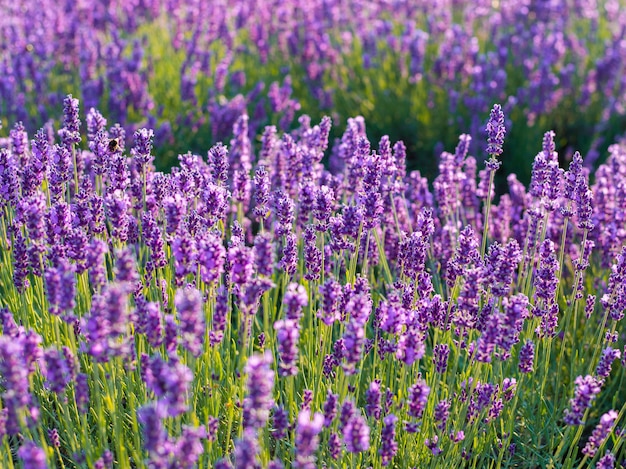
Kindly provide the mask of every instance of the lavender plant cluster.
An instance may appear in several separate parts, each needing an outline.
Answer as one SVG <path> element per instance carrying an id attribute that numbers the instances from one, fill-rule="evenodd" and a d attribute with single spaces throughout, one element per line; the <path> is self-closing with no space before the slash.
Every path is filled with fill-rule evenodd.
<path id="1" fill-rule="evenodd" d="M 610 142 L 605 137 L 618 135 L 625 107 L 624 56 L 623 45 L 626 16 L 620 0 L 482 1 L 313 1 L 303 2 L 267 0 L 205 1 L 182 2 L 153 0 L 82 2 L 1 1 L 0 110 L 12 122 L 22 121 L 30 132 L 55 117 L 69 89 L 83 101 L 85 109 L 99 108 L 125 129 L 130 142 L 138 127 L 154 128 L 157 143 L 191 138 L 212 143 L 229 138 L 235 121 L 243 113 L 250 115 L 249 135 L 256 135 L 269 120 L 283 131 L 292 128 L 297 111 L 334 113 L 335 121 L 366 111 L 380 115 L 385 103 L 402 106 L 408 96 L 414 97 L 412 111 L 418 128 L 445 125 L 454 129 L 452 139 L 464 131 L 478 138 L 483 129 L 481 118 L 493 102 L 502 102 L 505 113 L 517 126 L 520 141 L 530 134 L 520 130 L 548 120 L 574 122 L 567 129 L 569 144 L 591 145 L 585 162 L 590 166 Z M 482 155 L 484 138 L 470 141 L 472 153 Z M 575 142 L 576 125 L 585 127 L 586 141 Z M 397 132 L 392 121 L 383 133 Z M 411 157 L 418 142 L 410 142 Z M 443 141 L 437 132 L 432 143 Z"/>
<path id="2" fill-rule="evenodd" d="M 259 152 L 253 149 L 245 113 L 237 118 L 229 145 L 215 144 L 205 155 L 183 154 L 170 174 L 154 170 L 153 130 L 138 128 L 129 146 L 123 128 L 90 107 L 83 120 L 77 99 L 66 96 L 61 128 L 54 133 L 42 128 L 31 140 L 20 122 L 9 129 L 9 147 L 0 149 L 0 326 L 0 459 L 6 467 L 303 468 L 328 467 L 543 467 L 617 467 L 624 463 L 625 359 L 623 318 L 626 307 L 626 234 L 624 228 L 626 145 L 613 144 L 608 161 L 591 176 L 577 152 L 568 168 L 560 168 L 552 130 L 538 144 L 529 188 L 509 174 L 509 192 L 494 200 L 493 176 L 500 166 L 507 129 L 502 107 L 495 105 L 484 127 L 490 156 L 482 170 L 470 150 L 471 135 L 462 134 L 454 153 L 443 151 L 432 188 L 419 171 L 407 171 L 405 144 L 383 137 L 373 149 L 361 116 L 350 119 L 341 139 L 329 149 L 330 118 L 314 123 L 305 115 L 292 133 L 265 127 Z M 331 153 L 330 171 L 320 163 L 326 150 Z"/>

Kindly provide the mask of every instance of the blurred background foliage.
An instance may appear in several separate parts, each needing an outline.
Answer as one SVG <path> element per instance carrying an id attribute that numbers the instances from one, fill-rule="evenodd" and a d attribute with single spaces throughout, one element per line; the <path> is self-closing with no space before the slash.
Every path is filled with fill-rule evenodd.
<path id="1" fill-rule="evenodd" d="M 7 0 L 0 0 L 0 7 L 7 12 L 0 21 L 0 114 L 6 135 L 15 121 L 22 121 L 30 132 L 49 123 L 49 116 L 61 115 L 62 99 L 68 92 L 79 98 L 84 112 L 95 106 L 109 119 L 109 125 L 119 122 L 131 137 L 134 129 L 145 125 L 156 129 L 156 168 L 167 171 L 187 151 L 203 155 L 219 140 L 228 143 L 235 119 L 244 112 L 250 116 L 249 135 L 258 143 L 265 125 L 276 125 L 280 131 L 298 127 L 297 117 L 307 114 L 316 123 L 326 114 L 333 118 L 332 140 L 341 137 L 348 117 L 363 116 L 374 148 L 383 135 L 406 142 L 409 166 L 431 179 L 436 173 L 438 157 L 442 150 L 453 151 L 461 133 L 472 135 L 471 153 L 480 160 L 484 158 L 484 125 L 493 103 L 502 103 L 508 131 L 499 182 L 502 187 L 507 174 L 516 173 L 522 182 L 529 182 L 532 158 L 541 150 L 542 135 L 548 130 L 555 130 L 557 147 L 564 166 L 577 149 L 591 168 L 606 157 L 606 148 L 626 133 L 626 52 L 625 41 L 626 17 L 621 0 L 423 1 L 403 0 L 317 0 L 305 2 L 271 0 L 201 1 L 145 0 L 97 2 L 86 6 L 79 2 L 26 1 L 17 6 Z"/>

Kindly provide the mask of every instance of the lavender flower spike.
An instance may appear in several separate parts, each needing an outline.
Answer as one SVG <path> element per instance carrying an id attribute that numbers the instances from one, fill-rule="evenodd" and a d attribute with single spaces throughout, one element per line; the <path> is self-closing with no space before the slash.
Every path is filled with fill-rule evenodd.
<path id="1" fill-rule="evenodd" d="M 506 131 L 504 120 L 504 115 L 499 104 L 494 104 L 493 108 L 486 126 L 487 140 L 488 141 L 487 152 L 493 160 L 503 152 L 502 148 Z"/>

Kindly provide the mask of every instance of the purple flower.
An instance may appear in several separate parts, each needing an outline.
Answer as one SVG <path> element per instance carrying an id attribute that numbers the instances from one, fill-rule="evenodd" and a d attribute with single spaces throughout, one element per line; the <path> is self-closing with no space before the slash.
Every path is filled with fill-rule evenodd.
<path id="1" fill-rule="evenodd" d="M 226 250 L 223 244 L 221 237 L 213 233 L 208 233 L 198 236 L 197 245 L 197 261 L 200 268 L 200 273 L 202 281 L 209 284 L 218 280 L 224 271 L 224 264 L 226 256 Z"/>
<path id="2" fill-rule="evenodd" d="M 242 286 L 250 282 L 254 271 L 254 257 L 252 249 L 249 248 L 242 244 L 238 244 L 234 246 L 231 246 L 228 251 L 228 259 L 230 267 L 230 280 L 237 285 Z"/>
<path id="3" fill-rule="evenodd" d="M 48 435 L 50 442 L 51 446 L 55 448 L 59 448 L 61 444 L 60 439 L 60 437 L 57 429 L 53 427 L 53 429 L 48 430 Z"/>
<path id="4" fill-rule="evenodd" d="M 271 234 L 267 233 L 260 233 L 255 237 L 253 249 L 256 269 L 259 274 L 271 277 L 273 273 L 275 260 L 274 257 L 274 247 Z"/>
<path id="5" fill-rule="evenodd" d="M 304 279 L 311 281 L 315 281 L 319 280 L 322 267 L 322 254 L 317 245 L 317 236 L 315 230 L 312 225 L 307 225 L 305 229 L 304 237 L 304 252 L 305 272 Z"/>
<path id="6" fill-rule="evenodd" d="M 126 247 L 115 252 L 116 256 L 115 265 L 115 277 L 118 282 L 127 282 L 131 285 L 135 285 L 139 280 L 139 276 L 136 269 L 136 261 L 133 254 L 132 248 Z"/>
<path id="7" fill-rule="evenodd" d="M 365 409 L 367 416 L 379 420 L 381 416 L 381 397 L 380 380 L 375 380 L 370 383 L 370 385 L 366 393 L 366 398 L 367 404 Z"/>
<path id="8" fill-rule="evenodd" d="M 603 443 L 609 435 L 618 416 L 618 413 L 614 410 L 610 410 L 610 411 L 601 416 L 599 424 L 596 427 L 582 451 L 587 457 L 593 458 L 595 455 L 598 449 Z"/>
<path id="9" fill-rule="evenodd" d="M 425 353 L 425 347 L 423 339 L 423 333 L 419 331 L 416 324 L 409 324 L 406 329 L 399 338 L 396 351 L 396 357 L 407 365 L 410 366 L 416 361 L 421 359 Z"/>
<path id="10" fill-rule="evenodd" d="M 308 303 L 308 295 L 305 287 L 295 282 L 288 285 L 283 300 L 284 311 L 286 318 L 298 322 L 302 314 L 302 310 Z"/>
<path id="11" fill-rule="evenodd" d="M 445 429 L 449 416 L 451 404 L 450 400 L 445 400 L 445 399 L 438 402 L 435 407 L 433 416 L 439 430 L 443 432 Z"/>
<path id="12" fill-rule="evenodd" d="M 607 452 L 603 457 L 599 459 L 596 465 L 596 469 L 614 469 L 616 460 L 615 461 L 615 456 L 609 451 L 607 451 Z"/>
<path id="13" fill-rule="evenodd" d="M 225 330 L 229 307 L 229 296 L 228 292 L 224 287 L 220 287 L 217 293 L 213 315 L 213 327 L 209 334 L 211 347 L 221 342 L 223 338 L 223 334 Z"/>
<path id="14" fill-rule="evenodd" d="M 165 361 L 158 354 L 150 358 L 146 355 L 142 355 L 142 376 L 148 388 L 153 391 L 158 399 L 158 403 L 165 407 L 167 415 L 174 417 L 179 415 L 187 410 L 185 400 L 188 390 L 189 383 L 194 379 L 191 370 L 181 362 L 179 357 L 175 353 L 170 353 L 169 360 Z"/>
<path id="15" fill-rule="evenodd" d="M 607 347 L 602 351 L 602 355 L 600 359 L 596 368 L 596 375 L 601 378 L 607 378 L 611 371 L 611 366 L 613 361 L 620 358 L 621 354 L 620 350 Z"/>
<path id="16" fill-rule="evenodd" d="M 83 414 L 88 412 L 89 402 L 89 390 L 88 379 L 86 374 L 81 373 L 76 376 L 75 393 L 75 399 L 78 410 Z"/>
<path id="17" fill-rule="evenodd" d="M 150 463 L 159 468 L 166 467 L 171 449 L 171 443 L 168 438 L 167 432 L 163 425 L 162 421 L 167 415 L 164 408 L 155 403 L 151 403 L 140 408 L 137 412 L 139 421 L 142 425 L 142 431 L 144 439 L 144 448 L 149 454 Z"/>
<path id="18" fill-rule="evenodd" d="M 254 181 L 255 193 L 255 201 L 254 214 L 258 220 L 266 220 L 269 216 L 269 210 L 268 206 L 270 198 L 270 187 L 269 174 L 264 166 L 258 166 L 255 171 Z"/>
<path id="19" fill-rule="evenodd" d="M 163 209 L 165 214 L 166 224 L 166 230 L 168 234 L 173 234 L 178 230 L 187 209 L 186 199 L 179 193 L 175 193 L 167 196 L 163 199 Z"/>
<path id="20" fill-rule="evenodd" d="M 395 425 L 398 419 L 393 413 L 383 419 L 383 427 L 381 433 L 381 445 L 379 451 L 382 461 L 382 466 L 387 466 L 391 461 L 397 452 L 398 448 L 398 444 L 395 440 Z"/>
<path id="21" fill-rule="evenodd" d="M 107 244 L 103 241 L 97 238 L 93 238 L 90 243 L 86 254 L 87 254 L 86 260 L 89 273 L 89 280 L 95 291 L 100 291 L 106 281 L 105 259 L 105 255 L 107 252 Z"/>
<path id="22" fill-rule="evenodd" d="M 626 247 L 625 245 L 616 257 L 615 262 L 611 268 L 606 294 L 601 299 L 602 306 L 610 311 L 610 318 L 616 321 L 620 321 L 624 316 L 624 311 L 626 308 Z"/>
<path id="23" fill-rule="evenodd" d="M 486 127 L 487 140 L 488 144 L 486 152 L 493 159 L 502 154 L 502 148 L 506 131 L 504 120 L 504 116 L 500 104 L 494 104 L 488 121 Z"/>
<path id="24" fill-rule="evenodd" d="M 70 93 L 65 98 L 63 102 L 64 109 L 63 110 L 63 126 L 58 132 L 63 144 L 69 148 L 74 144 L 80 143 L 81 139 L 80 132 L 79 107 L 79 103 L 78 99 L 74 99 Z"/>
<path id="25" fill-rule="evenodd" d="M 280 376 L 293 376 L 297 374 L 298 370 L 296 364 L 298 356 L 298 344 L 299 334 L 298 323 L 294 320 L 290 319 L 275 321 L 274 328 L 276 331 L 276 336 L 278 343 L 278 352 L 280 360 L 279 369 Z"/>
<path id="26" fill-rule="evenodd" d="M 18 337 L 12 337 L 5 335 L 0 335 L 0 374 L 3 378 L 4 393 L 2 395 L 4 402 L 3 406 L 8 412 L 6 424 L 6 428 L 9 434 L 17 434 L 20 430 L 21 413 L 31 404 L 32 398 L 30 393 L 29 376 L 31 369 L 31 364 L 38 360 L 41 355 L 41 349 L 39 345 L 42 340 L 40 336 L 21 333 Z"/>
<path id="27" fill-rule="evenodd" d="M 442 374 L 446 371 L 449 353 L 450 350 L 448 344 L 437 344 L 433 349 L 433 363 L 435 366 L 436 372 Z"/>
<path id="28" fill-rule="evenodd" d="M 344 441 L 347 451 L 353 453 L 357 453 L 366 451 L 369 449 L 370 439 L 370 429 L 365 418 L 359 414 L 354 414 L 350 419 L 343 429 L 344 437 Z"/>
<path id="29" fill-rule="evenodd" d="M 151 154 L 154 134 L 152 129 L 141 128 L 134 132 L 134 146 L 130 152 L 132 157 L 138 162 L 140 167 L 143 167 L 151 163 L 154 158 Z"/>
<path id="30" fill-rule="evenodd" d="M 276 440 L 281 439 L 287 436 L 287 431 L 289 427 L 289 416 L 288 412 L 285 408 L 281 406 L 277 406 L 274 410 L 272 421 L 273 421 L 272 427 L 273 431 L 272 435 Z"/>
<path id="31" fill-rule="evenodd" d="M 224 185 L 228 179 L 229 160 L 228 149 L 221 143 L 216 143 L 208 152 L 208 159 L 213 177 L 214 181 L 218 184 Z"/>
<path id="32" fill-rule="evenodd" d="M 430 392 L 430 388 L 424 380 L 420 378 L 414 385 L 409 388 L 408 393 L 409 407 L 408 414 L 413 417 L 420 418 L 425 410 L 428 400 L 428 396 Z"/>
<path id="33" fill-rule="evenodd" d="M 323 406 L 324 418 L 324 426 L 328 427 L 331 425 L 337 414 L 338 395 L 333 393 L 329 388 L 327 392 L 327 397 L 325 402 Z"/>
<path id="34" fill-rule="evenodd" d="M 520 350 L 519 357 L 519 362 L 518 366 L 521 373 L 531 373 L 534 368 L 534 358 L 535 346 L 532 340 L 528 339 L 524 344 Z"/>
<path id="35" fill-rule="evenodd" d="M 243 433 L 243 437 L 236 441 L 234 453 L 234 465 L 235 469 L 260 469 L 261 466 L 258 463 L 257 458 L 259 451 L 259 445 L 256 433 L 253 429 L 246 428 Z"/>
<path id="36" fill-rule="evenodd" d="M 142 212 L 142 232 L 145 243 L 152 250 L 152 260 L 157 268 L 163 267 L 168 264 L 164 248 L 164 243 L 161 231 L 157 224 L 157 223 L 153 216 L 150 212 Z"/>
<path id="37" fill-rule="evenodd" d="M 70 360 L 67 359 L 65 354 L 55 348 L 49 348 L 44 353 L 44 359 L 42 365 L 42 372 L 46 379 L 46 386 L 54 393 L 59 394 L 64 391 L 66 386 L 72 379 L 75 372 L 75 364 L 73 360 L 73 356 L 69 356 Z"/>
<path id="38" fill-rule="evenodd" d="M 574 397 L 569 401 L 570 407 L 565 410 L 564 420 L 567 425 L 579 425 L 583 423 L 582 419 L 586 409 L 590 407 L 592 402 L 601 389 L 601 382 L 593 376 L 587 375 L 586 377 L 578 376 L 575 381 L 576 387 Z"/>
<path id="39" fill-rule="evenodd" d="M 318 447 L 319 443 L 319 434 L 322 430 L 324 422 L 323 414 L 315 413 L 311 421 L 311 414 L 309 410 L 302 410 L 298 416 L 296 429 L 295 446 L 295 456 L 294 467 L 300 469 L 315 469 L 315 459 L 314 454 Z"/>
<path id="40" fill-rule="evenodd" d="M 366 338 L 364 326 L 360 322 L 353 318 L 346 324 L 343 339 L 343 343 L 345 350 L 346 365 L 343 370 L 349 374 L 356 373 L 355 366 L 361 359 L 363 352 Z"/>
<path id="41" fill-rule="evenodd" d="M 424 442 L 425 446 L 428 447 L 434 456 L 440 455 L 442 451 L 440 447 L 438 446 L 439 438 L 437 435 L 434 435 L 430 438 L 426 438 Z"/>
<path id="42" fill-rule="evenodd" d="M 101 295 L 94 295 L 92 299 L 92 305 L 89 316 L 83 317 L 81 326 L 88 341 L 82 347 L 93 357 L 99 361 L 106 361 L 109 356 L 118 356 L 127 353 L 128 343 L 117 340 L 126 334 L 129 316 L 127 301 L 128 295 L 128 288 L 125 284 L 109 283 Z"/>
<path id="43" fill-rule="evenodd" d="M 196 467 L 198 459 L 203 452 L 204 448 L 201 440 L 207 438 L 207 433 L 204 426 L 194 427 L 183 424 L 181 435 L 175 442 L 173 447 L 174 459 L 176 462 L 176 466 L 182 469 L 192 469 Z"/>
<path id="44" fill-rule="evenodd" d="M 275 234 L 276 237 L 284 236 L 291 232 L 293 224 L 295 220 L 294 209 L 295 211 L 295 205 L 293 201 L 289 196 L 289 195 L 281 191 L 276 191 L 274 197 L 274 205 L 276 221 Z"/>
<path id="45" fill-rule="evenodd" d="M 45 274 L 47 299 L 50 305 L 50 313 L 56 315 L 71 313 L 75 306 L 75 286 L 76 282 L 75 275 L 75 267 L 65 259 L 61 259 L 57 261 L 57 266 L 48 268 Z"/>
<path id="46" fill-rule="evenodd" d="M 321 185 L 317 190 L 315 202 L 314 216 L 317 221 L 316 229 L 319 231 L 326 231 L 328 228 L 328 222 L 333 211 L 335 202 L 335 195 L 333 189 L 325 185 Z"/>
<path id="47" fill-rule="evenodd" d="M 175 300 L 175 304 L 178 315 L 181 341 L 183 346 L 189 350 L 196 357 L 201 355 L 205 329 L 202 292 L 194 288 L 188 287 L 177 291 Z"/>
<path id="48" fill-rule="evenodd" d="M 337 460 L 341 453 L 342 445 L 341 440 L 339 436 L 336 432 L 331 432 L 328 442 L 328 447 L 329 453 L 332 459 Z"/>
<path id="49" fill-rule="evenodd" d="M 247 386 L 248 392 L 244 400 L 243 407 L 243 424 L 245 428 L 259 429 L 265 426 L 269 418 L 270 412 L 274 404 L 272 397 L 272 392 L 274 384 L 274 373 L 270 367 L 272 360 L 272 356 L 267 350 L 264 355 L 252 355 L 248 360 L 245 367 L 245 371 L 248 376 L 247 381 Z"/>
<path id="50" fill-rule="evenodd" d="M 45 451 L 39 447 L 32 441 L 27 441 L 22 445 L 18 451 L 18 456 L 22 461 L 24 469 L 48 469 L 47 460 Z"/>

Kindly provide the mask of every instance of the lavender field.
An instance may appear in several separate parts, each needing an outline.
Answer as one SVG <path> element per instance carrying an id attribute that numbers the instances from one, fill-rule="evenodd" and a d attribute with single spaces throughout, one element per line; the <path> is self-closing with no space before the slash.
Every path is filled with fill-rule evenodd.
<path id="1" fill-rule="evenodd" d="M 626 5 L 617 0 L 541 1 L 211 1 L 139 0 L 96 2 L 0 2 L 0 160 L 0 468 L 347 468 L 617 468 L 626 466 L 626 72 Z"/>

